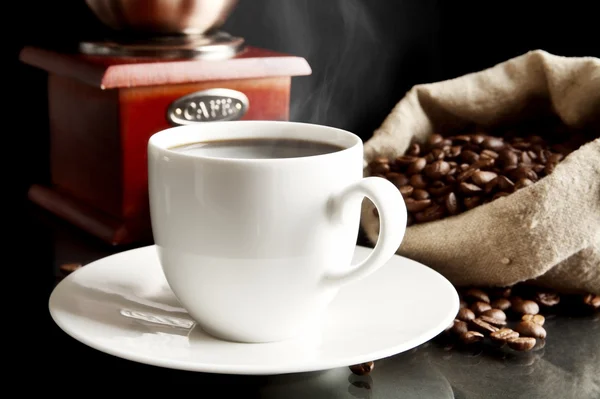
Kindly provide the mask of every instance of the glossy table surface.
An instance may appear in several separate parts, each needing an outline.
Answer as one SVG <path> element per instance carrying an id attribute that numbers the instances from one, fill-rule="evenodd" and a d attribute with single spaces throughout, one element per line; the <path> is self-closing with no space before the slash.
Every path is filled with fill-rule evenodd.
<path id="1" fill-rule="evenodd" d="M 33 340 L 29 344 L 43 353 L 35 369 L 37 375 L 45 375 L 54 380 L 73 381 L 90 386 L 100 385 L 105 388 L 129 386 L 139 393 L 146 390 L 151 393 L 166 387 L 193 387 L 196 397 L 222 397 L 230 393 L 245 398 L 463 398 L 581 398 L 600 399 L 600 313 L 566 314 L 548 315 L 545 326 L 549 335 L 544 345 L 526 353 L 488 347 L 466 348 L 452 345 L 441 336 L 408 352 L 375 362 L 375 368 L 369 376 L 353 375 L 348 368 L 338 368 L 322 372 L 269 376 L 236 376 L 195 373 L 154 367 L 117 358 L 91 349 L 69 337 L 54 324 L 47 311 L 47 299 L 56 283 L 60 264 L 75 262 L 85 264 L 102 257 L 128 248 L 112 248 L 40 210 L 33 208 L 28 213 L 29 235 L 32 264 L 29 272 L 43 278 L 43 292 L 36 296 L 38 310 L 44 307 L 42 329 L 29 330 Z"/>

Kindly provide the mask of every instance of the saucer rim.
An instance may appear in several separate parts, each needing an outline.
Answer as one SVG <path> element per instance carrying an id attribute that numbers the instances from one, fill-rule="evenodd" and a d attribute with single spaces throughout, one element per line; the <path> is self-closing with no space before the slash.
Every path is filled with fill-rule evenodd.
<path id="1" fill-rule="evenodd" d="M 376 361 L 403 353 L 431 340 L 447 328 L 454 319 L 460 307 L 460 302 L 458 292 L 452 283 L 440 273 L 430 267 L 409 258 L 396 254 L 392 257 L 417 267 L 422 268 L 434 278 L 440 279 L 449 289 L 453 297 L 446 317 L 438 321 L 435 328 L 430 328 L 426 334 L 421 334 L 415 338 L 403 341 L 397 345 L 393 345 L 368 354 L 346 357 L 325 361 L 293 363 L 289 365 L 249 365 L 202 363 L 190 361 L 167 359 L 145 355 L 135 351 L 121 350 L 116 350 L 104 345 L 95 343 L 93 339 L 89 339 L 73 331 L 62 322 L 60 309 L 55 309 L 53 305 L 57 300 L 66 284 L 92 267 L 111 258 L 134 252 L 150 251 L 155 245 L 148 245 L 137 248 L 129 249 L 100 258 L 89 263 L 68 275 L 55 286 L 50 295 L 48 302 L 49 312 L 55 324 L 66 334 L 82 344 L 103 353 L 122 359 L 153 366 L 178 370 L 205 373 L 236 375 L 277 375 L 321 371 L 358 364 L 370 361 Z M 270 343 L 250 343 L 247 345 L 272 345 L 295 341 L 289 340 Z M 355 245 L 357 251 L 372 251 L 370 247 Z M 359 280 L 353 284 L 360 284 Z M 450 301 L 449 296 L 445 301 Z M 242 343 L 231 343 L 237 345 Z"/>

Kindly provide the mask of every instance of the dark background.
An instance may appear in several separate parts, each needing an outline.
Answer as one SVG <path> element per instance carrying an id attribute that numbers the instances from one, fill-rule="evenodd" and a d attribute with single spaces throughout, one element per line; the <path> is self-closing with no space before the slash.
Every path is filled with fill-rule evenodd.
<path id="1" fill-rule="evenodd" d="M 597 14 L 593 9 L 594 2 L 545 2 L 406 0 L 241 0 L 222 30 L 245 38 L 248 44 L 305 57 L 313 69 L 312 76 L 294 78 L 292 89 L 291 119 L 346 128 L 367 140 L 410 86 L 451 78 L 482 69 L 537 48 L 563 56 L 600 56 Z M 13 319 L 24 323 L 19 333 L 29 340 L 24 347 L 31 356 L 20 356 L 26 374 L 47 367 L 53 377 L 62 378 L 66 371 L 55 368 L 62 349 L 55 349 L 53 342 L 82 350 L 54 328 L 47 338 L 43 326 L 51 324 L 47 310 L 47 300 L 54 276 L 48 265 L 54 261 L 52 234 L 35 222 L 27 219 L 26 190 L 33 183 L 45 183 L 49 180 L 46 87 L 46 73 L 19 63 L 17 54 L 24 45 L 42 46 L 67 51 L 76 47 L 80 40 L 98 39 L 110 35 L 88 9 L 83 0 L 4 2 L 4 50 L 6 58 L 2 73 L 8 92 L 3 107 L 5 144 L 3 162 L 6 171 L 3 192 L 18 202 L 16 207 L 4 207 L 6 216 L 13 224 L 2 225 L 16 244 L 5 244 L 7 257 L 5 269 L 17 271 L 19 275 L 11 284 L 5 282 L 9 294 L 18 299 L 17 314 Z"/>
<path id="2" fill-rule="evenodd" d="M 248 44 L 306 57 L 313 70 L 312 76 L 294 78 L 292 88 L 291 119 L 330 125 L 350 130 L 367 140 L 408 89 L 416 84 L 442 80 L 485 68 L 533 49 L 543 49 L 555 54 L 569 56 L 600 55 L 600 44 L 593 6 L 594 2 L 546 2 L 407 0 L 241 0 L 222 30 L 244 37 Z M 78 41 L 107 37 L 111 34 L 95 18 L 83 0 L 47 1 L 29 1 L 10 2 L 6 7 L 13 8 L 4 15 L 11 27 L 5 41 L 10 43 L 10 71 L 5 75 L 16 94 L 15 121 L 27 122 L 9 136 L 15 145 L 27 145 L 28 158 L 19 165 L 13 192 L 24 198 L 28 186 L 33 182 L 45 182 L 48 178 L 48 148 L 45 73 L 18 62 L 18 52 L 25 45 L 38 45 L 67 51 L 76 48 Z"/>

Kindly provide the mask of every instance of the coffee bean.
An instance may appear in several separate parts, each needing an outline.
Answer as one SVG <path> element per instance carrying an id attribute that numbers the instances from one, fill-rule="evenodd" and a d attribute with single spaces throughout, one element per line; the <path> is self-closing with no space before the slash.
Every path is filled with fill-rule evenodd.
<path id="1" fill-rule="evenodd" d="M 471 288 L 464 292 L 464 297 L 471 300 L 484 302 L 489 303 L 490 301 L 489 296 L 483 290 L 475 288 Z"/>
<path id="2" fill-rule="evenodd" d="M 495 161 L 493 158 L 481 157 L 478 161 L 473 164 L 472 167 L 484 170 L 492 169 L 495 163 Z"/>
<path id="3" fill-rule="evenodd" d="M 406 198 L 405 203 L 406 207 L 409 212 L 417 213 L 422 211 L 429 207 L 432 203 L 430 199 L 417 200 L 410 198 Z"/>
<path id="4" fill-rule="evenodd" d="M 444 159 L 445 155 L 445 149 L 435 148 L 431 150 L 431 153 L 433 161 L 438 160 Z"/>
<path id="5" fill-rule="evenodd" d="M 478 318 L 485 322 L 486 322 L 494 326 L 498 326 L 499 327 L 507 325 L 507 321 L 488 316 L 482 315 L 478 316 L 480 317 Z"/>
<path id="6" fill-rule="evenodd" d="M 544 172 L 546 175 L 550 175 L 554 170 L 554 169 L 556 166 L 556 164 L 551 163 L 547 163 L 544 168 Z"/>
<path id="7" fill-rule="evenodd" d="M 558 151 L 556 152 L 548 152 L 548 157 L 547 155 L 548 161 L 548 162 L 556 164 L 560 162 L 564 157 L 561 152 L 562 151 Z M 569 152 L 568 150 L 564 152 Z"/>
<path id="8" fill-rule="evenodd" d="M 516 166 L 518 162 L 518 158 L 517 154 L 509 149 L 505 148 L 498 153 L 498 157 L 496 161 L 496 162 L 501 168 L 505 168 L 514 167 Z"/>
<path id="9" fill-rule="evenodd" d="M 371 166 L 371 173 L 376 174 L 384 175 L 388 173 L 390 170 L 390 165 L 386 163 L 372 163 Z"/>
<path id="10" fill-rule="evenodd" d="M 537 173 L 535 174 L 539 174 L 545 170 L 545 165 L 541 164 L 536 164 L 532 165 L 532 170 L 533 170 Z"/>
<path id="11" fill-rule="evenodd" d="M 462 182 L 459 187 L 461 192 L 465 195 L 470 196 L 478 194 L 483 190 L 478 186 L 470 183 Z"/>
<path id="12" fill-rule="evenodd" d="M 537 181 L 538 177 L 536 173 L 529 167 L 525 166 L 520 166 L 508 172 L 508 175 L 515 181 L 517 181 L 521 179 L 527 179 L 533 181 Z"/>
<path id="13" fill-rule="evenodd" d="M 527 150 L 531 148 L 531 143 L 527 142 L 523 141 L 525 140 L 522 140 L 518 141 L 513 141 L 512 145 L 515 149 L 523 151 L 523 150 Z"/>
<path id="14" fill-rule="evenodd" d="M 560 303 L 560 297 L 557 293 L 538 292 L 535 296 L 535 301 L 539 304 L 549 307 L 554 306 Z"/>
<path id="15" fill-rule="evenodd" d="M 482 312 L 482 316 L 485 316 L 493 318 L 501 321 L 505 321 L 507 318 L 505 313 L 501 310 L 497 308 L 493 308 Z"/>
<path id="16" fill-rule="evenodd" d="M 464 307 L 466 308 L 461 308 L 458 313 L 456 318 L 460 320 L 465 321 L 473 320 L 475 318 L 475 314 L 471 309 Z"/>
<path id="17" fill-rule="evenodd" d="M 481 158 L 485 157 L 486 158 L 494 159 L 498 158 L 499 154 L 495 151 L 487 149 L 485 149 L 481 152 L 480 156 L 480 160 L 481 162 Z"/>
<path id="18" fill-rule="evenodd" d="M 488 136 L 482 133 L 478 133 L 474 135 L 472 140 L 471 141 L 472 143 L 477 144 L 482 144 L 485 139 Z"/>
<path id="19" fill-rule="evenodd" d="M 467 331 L 467 332 L 460 335 L 460 337 L 461 341 L 465 344 L 472 344 L 480 342 L 484 340 L 484 335 L 479 332 L 475 331 Z"/>
<path id="20" fill-rule="evenodd" d="M 497 185 L 498 189 L 504 192 L 512 192 L 514 189 L 514 182 L 505 176 L 499 176 L 498 178 Z"/>
<path id="21" fill-rule="evenodd" d="M 467 308 L 468 306 L 467 302 L 462 299 L 460 299 L 460 309 Z"/>
<path id="22" fill-rule="evenodd" d="M 429 165 L 425 166 L 424 172 L 426 176 L 432 179 L 439 179 L 444 176 L 450 171 L 450 167 L 448 163 L 442 160 L 438 160 Z"/>
<path id="23" fill-rule="evenodd" d="M 462 147 L 457 145 L 453 145 L 455 146 L 451 146 L 447 154 L 448 157 L 450 158 L 454 158 L 459 157 L 462 151 Z M 453 166 L 456 167 L 456 166 L 457 165 Z"/>
<path id="24" fill-rule="evenodd" d="M 434 134 L 430 136 L 427 141 L 427 145 L 430 147 L 434 146 L 437 144 L 442 142 L 444 137 L 439 134 Z"/>
<path id="25" fill-rule="evenodd" d="M 593 308 L 594 309 L 600 309 L 600 296 L 591 294 L 586 294 L 588 295 L 585 295 L 583 300 L 584 304 Z"/>
<path id="26" fill-rule="evenodd" d="M 443 207 L 438 204 L 433 204 L 424 210 L 422 212 L 418 212 L 414 214 L 415 222 L 422 223 L 429 222 L 441 219 L 445 216 L 445 211 L 444 207 Z M 426 199 L 422 201 L 427 201 Z"/>
<path id="27" fill-rule="evenodd" d="M 446 195 L 452 191 L 452 187 L 453 186 L 444 184 L 443 182 L 439 180 L 433 183 L 432 183 L 428 190 L 430 194 L 437 197 Z"/>
<path id="28" fill-rule="evenodd" d="M 533 315 L 539 313 L 539 306 L 536 302 L 529 300 L 523 300 L 520 299 L 512 301 L 512 310 L 519 314 L 531 314 Z"/>
<path id="29" fill-rule="evenodd" d="M 411 185 L 415 188 L 420 189 L 424 189 L 427 187 L 427 183 L 423 176 L 419 174 L 415 174 L 410 177 L 410 185 Z"/>
<path id="30" fill-rule="evenodd" d="M 530 152 L 533 153 L 533 151 L 525 151 L 521 153 L 520 161 L 524 164 L 529 165 L 532 163 L 532 159 L 529 154 Z"/>
<path id="31" fill-rule="evenodd" d="M 491 303 L 492 308 L 498 309 L 502 311 L 504 311 L 510 308 L 511 304 L 510 300 L 509 300 L 505 298 L 500 298 L 493 300 Z"/>
<path id="32" fill-rule="evenodd" d="M 399 188 L 399 190 L 403 197 L 406 198 L 412 196 L 413 190 L 414 192 L 414 187 L 410 185 L 404 185 Z"/>
<path id="33" fill-rule="evenodd" d="M 485 334 L 488 334 L 499 330 L 499 328 L 493 325 L 486 321 L 485 321 L 478 317 L 474 319 L 469 321 L 470 326 L 472 330 L 478 331 Z"/>
<path id="34" fill-rule="evenodd" d="M 387 179 L 391 182 L 399 189 L 409 183 L 409 180 L 407 176 L 403 174 L 394 172 L 391 172 L 386 175 L 386 179 Z"/>
<path id="35" fill-rule="evenodd" d="M 491 307 L 489 303 L 479 301 L 475 301 L 471 306 L 471 310 L 477 315 L 479 315 L 486 311 L 491 309 Z"/>
<path id="36" fill-rule="evenodd" d="M 415 200 L 422 200 L 427 199 L 431 196 L 429 194 L 426 190 L 420 189 L 418 189 L 413 191 L 412 196 Z"/>
<path id="37" fill-rule="evenodd" d="M 485 184 L 484 188 L 483 186 L 484 193 L 488 195 L 496 190 L 498 184 L 499 178 L 497 177 Z"/>
<path id="38" fill-rule="evenodd" d="M 466 144 L 470 143 L 471 139 L 472 136 L 468 135 L 460 135 L 452 137 L 455 144 Z"/>
<path id="39" fill-rule="evenodd" d="M 416 158 L 408 167 L 406 172 L 408 175 L 412 175 L 420 172 L 424 169 L 427 164 L 427 162 L 424 158 L 420 157 L 422 158 Z"/>
<path id="40" fill-rule="evenodd" d="M 517 351 L 527 351 L 532 350 L 536 343 L 536 338 L 526 337 L 519 337 L 518 338 L 508 339 L 507 343 L 510 348 Z"/>
<path id="41" fill-rule="evenodd" d="M 420 150 L 420 145 L 417 143 L 412 143 L 406 153 L 407 153 L 407 155 L 417 156 L 420 154 L 421 148 Z"/>
<path id="42" fill-rule="evenodd" d="M 489 136 L 491 137 L 486 137 L 481 143 L 482 147 L 488 150 L 497 151 L 502 150 L 505 146 L 504 140 L 500 138 Z"/>
<path id="43" fill-rule="evenodd" d="M 403 155 L 396 158 L 395 163 L 401 167 L 401 168 L 405 168 L 414 162 L 417 158 L 417 157 L 409 155 Z"/>
<path id="44" fill-rule="evenodd" d="M 520 178 L 515 184 L 515 190 L 521 189 L 522 188 L 527 187 L 534 184 L 535 183 L 527 178 Z"/>
<path id="45" fill-rule="evenodd" d="M 463 150 L 460 157 L 462 161 L 466 163 L 471 164 L 475 162 L 479 159 L 479 155 L 475 152 L 470 150 Z"/>
<path id="46" fill-rule="evenodd" d="M 522 321 L 514 328 L 521 336 L 525 336 L 530 337 L 542 339 L 546 338 L 546 330 L 540 325 L 532 321 Z"/>
<path id="47" fill-rule="evenodd" d="M 456 195 L 452 192 L 451 192 L 446 196 L 445 201 L 445 205 L 447 210 L 450 215 L 456 215 L 459 211 L 459 209 L 457 200 Z"/>
<path id="48" fill-rule="evenodd" d="M 455 319 L 451 330 L 454 334 L 459 335 L 460 335 L 467 332 L 468 330 L 468 326 L 467 322 L 461 320 Z"/>
<path id="49" fill-rule="evenodd" d="M 526 314 L 522 316 L 522 321 L 528 321 L 532 322 L 541 326 L 543 326 L 545 322 L 545 318 L 543 315 L 539 314 L 532 315 L 530 314 Z"/>
<path id="50" fill-rule="evenodd" d="M 448 185 L 452 185 L 456 183 L 456 178 L 454 176 L 448 175 L 446 175 L 444 179 Z M 450 170 L 449 174 L 452 172 L 452 168 L 451 171 Z M 451 191 L 450 189 L 448 192 Z"/>
<path id="51" fill-rule="evenodd" d="M 467 197 L 463 199 L 463 203 L 466 209 L 468 210 L 472 209 L 476 207 L 482 203 L 482 198 L 478 196 L 473 196 L 471 197 Z"/>
<path id="52" fill-rule="evenodd" d="M 494 341 L 498 343 L 505 344 L 507 341 L 515 339 L 519 337 L 519 333 L 508 328 L 502 328 L 497 331 L 493 332 L 490 334 L 490 338 Z"/>
<path id="53" fill-rule="evenodd" d="M 352 373 L 356 375 L 365 375 L 369 374 L 373 371 L 374 367 L 374 363 L 373 361 L 369 361 L 361 364 L 353 365 L 349 367 Z"/>
<path id="54" fill-rule="evenodd" d="M 451 139 L 445 138 L 444 139 L 441 143 L 441 145 L 437 145 L 437 147 L 445 148 L 449 147 L 448 148 L 453 144 Z"/>
<path id="55" fill-rule="evenodd" d="M 467 167 L 467 168 L 463 170 L 459 173 L 457 177 L 457 181 L 461 183 L 471 178 L 471 177 L 480 169 L 476 168 Z"/>
<path id="56" fill-rule="evenodd" d="M 472 182 L 481 187 L 485 185 L 497 177 L 497 174 L 493 172 L 479 170 L 472 175 Z"/>

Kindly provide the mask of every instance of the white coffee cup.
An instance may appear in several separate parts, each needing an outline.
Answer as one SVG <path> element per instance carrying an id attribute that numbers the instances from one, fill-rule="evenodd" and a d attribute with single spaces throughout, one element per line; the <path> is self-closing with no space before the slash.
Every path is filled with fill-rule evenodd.
<path id="1" fill-rule="evenodd" d="M 198 124 L 170 128 L 152 135 L 148 145 L 149 199 L 154 240 L 167 282 L 182 305 L 203 330 L 220 339 L 239 342 L 271 342 L 297 338 L 320 328 L 328 306 L 341 286 L 367 276 L 386 263 L 394 254 L 404 238 L 407 214 L 404 201 L 397 188 L 384 178 L 363 177 L 363 147 L 360 137 L 343 130 L 320 125 L 275 121 L 230 121 Z M 189 143 L 248 138 L 282 138 L 314 141 L 339 145 L 342 150 L 321 155 L 290 158 L 256 159 L 226 158 L 176 152 L 171 148 Z M 380 236 L 371 254 L 358 265 L 351 265 L 358 234 L 362 201 L 367 196 L 377 207 L 380 219 Z"/>

